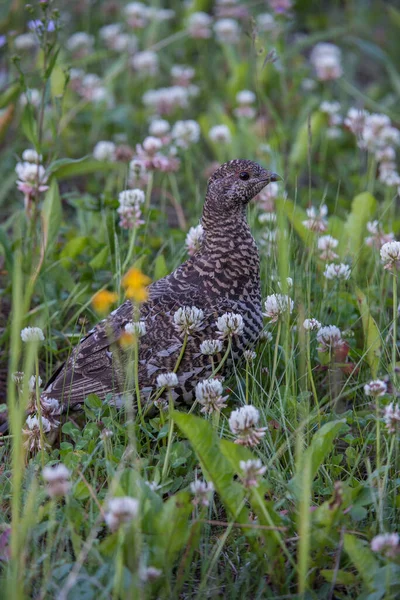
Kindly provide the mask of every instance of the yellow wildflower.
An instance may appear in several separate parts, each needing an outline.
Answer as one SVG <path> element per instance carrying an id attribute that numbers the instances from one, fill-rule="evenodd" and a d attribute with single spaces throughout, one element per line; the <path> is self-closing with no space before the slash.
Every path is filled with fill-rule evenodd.
<path id="1" fill-rule="evenodd" d="M 124 331 L 119 338 L 118 341 L 122 349 L 126 349 L 130 347 L 134 344 L 135 340 L 135 336 L 129 333 Z"/>
<path id="2" fill-rule="evenodd" d="M 92 299 L 92 305 L 96 312 L 102 314 L 107 313 L 111 305 L 117 301 L 118 296 L 115 292 L 111 292 L 107 290 L 101 290 L 94 295 Z"/>
<path id="3" fill-rule="evenodd" d="M 151 279 L 136 268 L 131 268 L 126 274 L 123 278 L 122 283 L 124 287 L 127 298 L 131 299 L 138 303 L 142 303 L 148 299 L 148 294 L 147 287 L 150 283 Z"/>

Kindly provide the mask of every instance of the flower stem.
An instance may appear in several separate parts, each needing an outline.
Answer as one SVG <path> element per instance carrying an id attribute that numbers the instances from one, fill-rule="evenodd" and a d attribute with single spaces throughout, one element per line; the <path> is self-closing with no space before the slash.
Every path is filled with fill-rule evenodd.
<path id="1" fill-rule="evenodd" d="M 397 303 L 398 305 L 397 294 L 397 275 L 394 271 L 393 278 L 393 333 L 392 356 L 392 362 L 393 378 L 395 385 L 397 380 L 396 370 L 397 352 L 397 328 L 398 308 Z"/>
<path id="2" fill-rule="evenodd" d="M 213 370 L 212 375 L 211 373 L 210 378 L 214 377 L 222 368 L 224 364 L 228 358 L 231 351 L 232 343 L 232 338 L 230 337 L 228 341 L 228 346 L 226 351 L 221 361 L 217 367 L 217 368 Z"/>
<path id="3" fill-rule="evenodd" d="M 173 437 L 174 423 L 172 416 L 172 412 L 174 408 L 174 406 L 171 392 L 169 392 L 169 412 L 170 420 L 168 436 L 168 440 L 166 453 L 163 467 L 162 472 L 162 476 L 161 478 L 163 483 L 165 483 L 165 480 L 168 473 L 168 469 L 169 459 L 171 451 Z"/>
<path id="4" fill-rule="evenodd" d="M 271 381 L 269 393 L 269 398 L 273 397 L 272 396 L 274 386 L 275 376 L 276 376 L 277 362 L 279 344 L 281 331 L 281 322 L 279 319 L 278 323 L 278 327 L 275 345 L 273 361 L 273 367 L 271 375 Z"/>

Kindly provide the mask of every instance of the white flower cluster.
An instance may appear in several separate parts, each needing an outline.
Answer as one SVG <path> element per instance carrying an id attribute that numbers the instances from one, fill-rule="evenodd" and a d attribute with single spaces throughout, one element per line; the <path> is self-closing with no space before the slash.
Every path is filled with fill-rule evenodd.
<path id="1" fill-rule="evenodd" d="M 210 497 L 214 491 L 214 487 L 212 482 L 207 483 L 203 481 L 197 479 L 190 484 L 190 489 L 194 497 L 192 501 L 194 505 L 209 506 L 210 502 Z"/>
<path id="2" fill-rule="evenodd" d="M 202 407 L 201 412 L 206 414 L 210 414 L 216 411 L 219 411 L 226 406 L 225 400 L 229 397 L 227 396 L 223 396 L 223 387 L 221 381 L 218 379 L 209 379 L 197 383 L 195 390 L 196 399 Z"/>
<path id="3" fill-rule="evenodd" d="M 145 200 L 145 195 L 143 191 L 137 188 L 135 189 L 125 190 L 119 194 L 119 208 L 117 209 L 120 219 L 119 224 L 122 229 L 129 229 L 135 228 L 145 223 L 142 219 L 141 206 Z"/>
<path id="4" fill-rule="evenodd" d="M 80 69 L 71 69 L 70 74 L 70 78 L 71 86 L 81 97 L 89 102 L 98 103 L 106 103 L 108 107 L 112 107 L 114 102 L 112 96 L 105 86 L 100 77 L 96 74 L 90 73 L 86 74 Z"/>
<path id="5" fill-rule="evenodd" d="M 161 138 L 162 142 L 165 135 L 166 137 L 170 130 L 170 124 L 165 119 L 161 119 L 155 118 L 150 122 L 149 131 L 150 136 Z"/>
<path id="6" fill-rule="evenodd" d="M 240 461 L 239 464 L 241 471 L 240 477 L 245 488 L 258 487 L 259 483 L 259 478 L 266 472 L 266 467 L 262 465 L 261 459 L 250 459 L 246 461 Z"/>
<path id="7" fill-rule="evenodd" d="M 215 125 L 210 129 L 208 134 L 211 141 L 215 143 L 222 144 L 229 144 L 232 140 L 232 138 L 229 127 L 223 124 L 219 125 Z"/>
<path id="8" fill-rule="evenodd" d="M 61 463 L 53 467 L 49 466 L 44 466 L 42 473 L 43 478 L 47 485 L 47 492 L 49 496 L 53 498 L 66 496 L 71 488 L 70 476 L 70 472 L 64 464 Z"/>
<path id="9" fill-rule="evenodd" d="M 264 303 L 264 310 L 263 315 L 272 320 L 270 322 L 276 322 L 282 317 L 288 314 L 290 315 L 292 312 L 294 307 L 294 303 L 292 299 L 288 296 L 283 294 L 275 294 L 267 296 L 267 297 Z"/>
<path id="10" fill-rule="evenodd" d="M 250 119 L 255 117 L 256 111 L 253 105 L 255 104 L 256 97 L 253 91 L 247 90 L 242 90 L 237 93 L 236 97 L 236 101 L 238 106 L 234 111 L 235 116 Z"/>
<path id="11" fill-rule="evenodd" d="M 17 183 L 17 187 L 19 191 L 23 192 L 25 209 L 28 216 L 30 216 L 32 203 L 38 194 L 48 190 L 47 180 L 48 180 L 45 169 L 41 163 L 43 157 L 34 150 L 28 149 L 23 152 L 22 156 L 23 162 L 18 162 L 15 168 L 18 178 Z"/>
<path id="12" fill-rule="evenodd" d="M 400 549 L 400 538 L 399 534 L 395 532 L 396 533 L 387 533 L 378 535 L 373 538 L 371 542 L 371 548 L 373 552 L 378 552 L 383 554 L 390 558 L 394 558 L 399 555 Z"/>
<path id="13" fill-rule="evenodd" d="M 203 322 L 204 316 L 204 311 L 194 306 L 190 307 L 189 306 L 185 306 L 180 308 L 173 314 L 173 325 L 175 329 L 178 333 L 190 334 L 200 330 Z"/>
<path id="14" fill-rule="evenodd" d="M 376 220 L 367 223 L 367 230 L 371 235 L 365 238 L 365 242 L 368 246 L 373 247 L 379 249 L 386 243 L 394 241 L 394 232 L 385 233 L 381 225 L 378 220 Z"/>
<path id="15" fill-rule="evenodd" d="M 173 126 L 171 134 L 173 139 L 178 147 L 185 149 L 187 149 L 190 145 L 198 142 L 200 138 L 200 126 L 196 121 L 192 120 L 188 120 L 184 121 L 177 121 Z"/>
<path id="16" fill-rule="evenodd" d="M 325 267 L 324 275 L 326 279 L 331 280 L 349 280 L 351 273 L 349 266 L 342 263 L 338 264 L 332 263 Z"/>
<path id="17" fill-rule="evenodd" d="M 144 52 L 139 52 L 134 55 L 131 60 L 131 64 L 134 69 L 140 76 L 145 77 L 153 77 L 158 74 L 159 66 L 159 60 L 158 56 L 155 52 L 151 51 L 142 51 Z"/>
<path id="18" fill-rule="evenodd" d="M 386 406 L 384 412 L 384 416 L 383 416 L 387 429 L 389 433 L 395 433 L 400 427 L 400 407 L 397 405 L 394 406 L 392 402 Z"/>
<path id="19" fill-rule="evenodd" d="M 302 222 L 305 227 L 311 231 L 317 232 L 321 233 L 326 231 L 327 225 L 326 217 L 328 213 L 327 205 L 321 205 L 318 209 L 313 206 L 306 209 L 306 212 L 308 219 Z"/>
<path id="20" fill-rule="evenodd" d="M 231 337 L 235 335 L 242 335 L 244 328 L 244 321 L 242 315 L 235 313 L 228 312 L 224 314 L 218 318 L 216 324 L 218 332 L 219 337 L 223 339 Z"/>
<path id="21" fill-rule="evenodd" d="M 95 159 L 100 161 L 115 162 L 116 158 L 116 146 L 113 142 L 109 141 L 99 141 L 95 146 L 93 150 L 93 156 Z"/>
<path id="22" fill-rule="evenodd" d="M 94 43 L 94 36 L 90 35 L 85 32 L 76 32 L 71 35 L 67 41 L 66 46 L 69 51 L 74 54 L 75 57 L 80 58 L 88 55 L 93 51 Z"/>
<path id="23" fill-rule="evenodd" d="M 163 388 L 172 389 L 178 386 L 179 381 L 177 375 L 173 372 L 168 372 L 170 373 L 161 374 L 157 376 L 156 382 L 157 388 Z"/>
<path id="24" fill-rule="evenodd" d="M 139 338 L 146 334 L 146 324 L 144 320 L 139 320 L 141 321 L 132 321 L 126 324 L 125 327 L 125 332 L 129 334 L 138 338 Z"/>
<path id="25" fill-rule="evenodd" d="M 208 339 L 203 341 L 200 345 L 200 350 L 203 355 L 209 356 L 213 356 L 221 352 L 223 348 L 223 344 L 221 340 Z"/>
<path id="26" fill-rule="evenodd" d="M 310 55 L 310 61 L 315 70 L 317 78 L 321 81 L 326 81 L 338 79 L 342 76 L 343 72 L 341 64 L 341 51 L 339 47 L 330 43 L 321 43 L 315 45 Z"/>
<path id="27" fill-rule="evenodd" d="M 396 241 L 392 241 L 386 243 L 381 247 L 380 252 L 381 259 L 384 264 L 384 269 L 392 271 L 397 271 L 400 267 L 400 242 Z"/>
<path id="28" fill-rule="evenodd" d="M 238 22 L 234 19 L 228 18 L 217 20 L 217 22 L 214 25 L 214 30 L 216 37 L 217 41 L 223 44 L 235 44 L 239 42 L 240 38 L 240 28 Z"/>
<path id="29" fill-rule="evenodd" d="M 364 391 L 366 395 L 374 397 L 374 398 L 379 397 L 385 395 L 385 394 L 387 390 L 387 386 L 385 382 L 381 380 L 377 379 L 377 380 L 370 381 L 369 383 L 364 385 Z"/>
<path id="30" fill-rule="evenodd" d="M 99 31 L 100 38 L 103 40 L 108 49 L 121 53 L 122 52 L 127 52 L 132 55 L 137 49 L 138 41 L 135 35 L 122 32 L 122 24 L 118 23 L 114 23 L 102 27 Z"/>
<path id="31" fill-rule="evenodd" d="M 193 91 L 191 87 L 186 88 L 182 86 L 172 86 L 146 91 L 143 95 L 142 100 L 144 105 L 152 110 L 159 115 L 168 115 L 178 108 L 187 108 Z"/>
<path id="32" fill-rule="evenodd" d="M 320 259 L 326 261 L 331 261 L 337 259 L 338 255 L 333 251 L 339 244 L 338 240 L 329 235 L 325 235 L 318 238 L 317 244 L 318 248 L 321 252 Z"/>
<path id="33" fill-rule="evenodd" d="M 204 227 L 200 224 L 190 228 L 187 234 L 185 242 L 186 248 L 189 256 L 193 256 L 200 248 L 203 240 L 204 234 Z"/>
<path id="34" fill-rule="evenodd" d="M 194 68 L 186 65 L 173 65 L 171 69 L 171 74 L 173 81 L 173 85 L 176 85 L 186 87 L 190 85 L 191 81 L 195 75 L 195 71 Z"/>
<path id="35" fill-rule="evenodd" d="M 320 106 L 320 110 L 328 116 L 328 128 L 326 132 L 327 137 L 331 139 L 336 139 L 342 136 L 342 131 L 339 126 L 343 121 L 342 117 L 340 113 L 341 106 L 339 102 L 331 102 L 323 101 Z"/>
<path id="36" fill-rule="evenodd" d="M 39 417 L 38 415 L 31 415 L 27 417 L 25 424 L 25 428 L 21 431 L 25 439 L 24 446 L 29 452 L 34 452 L 43 449 L 41 429 L 43 433 L 43 435 L 51 431 L 51 422 L 44 416 Z M 46 445 L 45 440 L 44 443 Z"/>
<path id="37" fill-rule="evenodd" d="M 341 332 L 339 328 L 333 325 L 329 325 L 320 328 L 317 333 L 317 338 L 319 345 L 318 351 L 323 353 L 331 352 L 340 348 L 344 345 L 344 341 L 342 338 Z"/>
<path id="38" fill-rule="evenodd" d="M 119 529 L 121 525 L 131 522 L 137 518 L 139 511 L 139 502 L 137 499 L 129 497 L 116 497 L 108 500 L 108 509 L 105 515 L 105 520 L 107 525 L 111 531 L 115 531 Z"/>
<path id="39" fill-rule="evenodd" d="M 321 324 L 317 319 L 313 318 L 308 318 L 310 319 L 305 319 L 303 323 L 303 326 L 306 331 L 311 331 L 318 330 L 320 329 L 322 325 Z"/>
<path id="40" fill-rule="evenodd" d="M 23 342 L 33 342 L 44 341 L 45 338 L 42 329 L 38 327 L 27 327 L 21 330 L 21 338 Z"/>
<path id="41" fill-rule="evenodd" d="M 199 11 L 191 14 L 188 19 L 187 26 L 188 31 L 190 36 L 195 39 L 207 39 L 211 37 L 212 31 L 211 33 L 212 18 L 209 14 Z"/>
<path id="42" fill-rule="evenodd" d="M 229 419 L 229 426 L 232 433 L 236 436 L 235 443 L 247 446 L 254 446 L 259 444 L 261 440 L 265 435 L 266 427 L 261 428 L 257 427 L 260 416 L 259 411 L 253 406 L 247 405 L 231 412 Z"/>
<path id="43" fill-rule="evenodd" d="M 127 24 L 134 29 L 143 29 L 152 21 L 161 22 L 171 20 L 175 15 L 175 11 L 171 9 L 166 9 L 147 6 L 143 3 L 134 1 L 127 4 L 124 8 L 124 12 Z"/>

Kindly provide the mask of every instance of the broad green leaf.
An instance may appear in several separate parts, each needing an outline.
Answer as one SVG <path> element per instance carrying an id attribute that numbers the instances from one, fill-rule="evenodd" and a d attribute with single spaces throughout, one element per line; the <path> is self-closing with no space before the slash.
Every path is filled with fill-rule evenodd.
<path id="1" fill-rule="evenodd" d="M 90 242 L 90 238 L 87 236 L 80 236 L 70 239 L 64 246 L 60 254 L 60 260 L 62 265 L 66 268 L 73 265 L 73 259 L 77 257 L 87 246 Z"/>
<path id="2" fill-rule="evenodd" d="M 321 575 L 329 582 L 335 581 L 337 585 L 353 585 L 357 583 L 357 577 L 352 573 L 347 572 L 343 570 L 330 570 L 324 569 L 320 571 L 320 575 Z"/>
<path id="3" fill-rule="evenodd" d="M 350 559 L 357 570 L 360 576 L 366 585 L 371 590 L 372 588 L 372 581 L 379 566 L 372 552 L 368 546 L 367 543 L 362 541 L 354 535 L 346 533 L 344 536 L 344 548 Z"/>
<path id="4" fill-rule="evenodd" d="M 108 171 L 117 169 L 121 169 L 121 164 L 99 161 L 90 156 L 88 156 L 78 159 L 61 159 L 56 161 L 50 166 L 48 171 L 59 179 L 63 179 L 80 175 L 84 175 L 92 173 Z"/>
<path id="5" fill-rule="evenodd" d="M 381 348 L 381 336 L 377 325 L 371 314 L 366 296 L 358 287 L 355 288 L 357 301 L 362 321 L 364 337 L 364 350 L 366 354 L 366 358 L 371 370 L 371 375 L 373 379 L 377 377 L 382 349 Z"/>
<path id="6" fill-rule="evenodd" d="M 328 453 L 332 450 L 334 441 L 339 433 L 348 428 L 344 419 L 326 423 L 315 433 L 309 446 L 303 453 L 299 460 L 297 471 L 296 475 L 292 479 L 290 483 L 296 496 L 300 497 L 302 493 L 303 479 L 303 468 L 308 462 L 310 465 L 310 476 L 312 481 L 318 470 Z"/>
<path id="7" fill-rule="evenodd" d="M 90 492 L 87 485 L 84 481 L 80 481 L 75 485 L 73 493 L 75 499 L 80 500 L 84 500 L 90 497 Z"/>
<path id="8" fill-rule="evenodd" d="M 42 208 L 42 225 L 46 248 L 48 248 L 55 240 L 58 234 L 62 219 L 62 209 L 57 180 L 53 179 L 50 184 L 49 190 L 46 193 Z"/>
<path id="9" fill-rule="evenodd" d="M 289 156 L 289 162 L 290 168 L 296 172 L 307 166 L 307 159 L 310 145 L 311 145 L 310 152 L 314 150 L 319 141 L 321 132 L 324 124 L 326 121 L 326 115 L 319 111 L 315 111 L 302 125 L 297 133 L 296 137 Z"/>
<path id="10" fill-rule="evenodd" d="M 89 266 L 94 270 L 98 270 L 104 268 L 104 267 L 107 263 L 107 262 L 109 255 L 109 250 L 108 246 L 104 246 L 89 263 Z"/>
<path id="11" fill-rule="evenodd" d="M 27 104 L 24 109 L 21 121 L 22 130 L 24 134 L 31 143 L 37 150 L 38 147 L 38 143 L 37 122 L 34 114 L 34 110 L 31 104 Z"/>
<path id="12" fill-rule="evenodd" d="M 51 74 L 50 83 L 51 89 L 51 93 L 53 97 L 58 97 L 62 96 L 65 88 L 66 80 L 66 74 L 64 69 L 60 65 L 56 65 L 53 70 Z"/>
<path id="13" fill-rule="evenodd" d="M 156 521 L 155 525 L 156 533 L 155 537 L 156 543 L 156 551 L 159 556 L 158 565 L 171 564 L 177 553 L 186 545 L 190 531 L 188 520 L 193 508 L 189 492 L 182 491 L 171 497 L 164 503 L 161 513 L 155 516 Z"/>
<path id="14" fill-rule="evenodd" d="M 6 108 L 9 104 L 13 103 L 20 94 L 22 89 L 20 83 L 14 83 L 8 87 L 5 91 L 0 94 L 0 109 Z"/>
<path id="15" fill-rule="evenodd" d="M 154 281 L 156 281 L 162 278 L 168 274 L 169 272 L 164 256 L 160 253 L 155 260 L 154 275 Z"/>
<path id="16" fill-rule="evenodd" d="M 351 212 L 345 224 L 345 230 L 347 238 L 348 250 L 350 251 L 354 261 L 353 273 L 356 274 L 359 268 L 360 263 L 359 259 L 367 222 L 370 221 L 375 213 L 377 205 L 375 198 L 367 191 L 356 196 L 352 202 Z"/>
<path id="17" fill-rule="evenodd" d="M 208 422 L 204 419 L 193 415 L 180 413 L 174 410 L 173 416 L 174 420 L 185 436 L 189 439 L 199 459 L 206 478 L 212 481 L 216 490 L 229 513 L 234 517 L 237 522 L 244 523 L 248 523 L 247 511 L 244 507 L 240 508 L 244 499 L 244 494 L 243 487 L 237 482 L 233 480 L 236 472 L 224 455 L 221 450 L 219 437 Z"/>

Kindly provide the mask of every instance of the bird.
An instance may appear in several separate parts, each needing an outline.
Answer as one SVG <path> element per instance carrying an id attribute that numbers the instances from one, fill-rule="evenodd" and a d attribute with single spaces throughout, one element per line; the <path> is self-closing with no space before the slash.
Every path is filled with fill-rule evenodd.
<path id="1" fill-rule="evenodd" d="M 203 231 L 201 243 L 197 251 L 171 273 L 148 286 L 148 299 L 140 305 L 140 321 L 145 324 L 145 333 L 140 337 L 138 356 L 138 377 L 140 394 L 145 399 L 151 399 L 156 391 L 158 375 L 175 371 L 179 382 L 172 391 L 176 405 L 193 403 L 195 386 L 203 378 L 211 377 L 212 369 L 210 357 L 200 351 L 201 342 L 217 339 L 216 320 L 226 313 L 240 314 L 243 320 L 242 331 L 233 337 L 232 351 L 233 357 L 240 357 L 246 349 L 251 349 L 257 341 L 263 327 L 260 281 L 260 265 L 258 249 L 247 221 L 246 206 L 265 186 L 281 177 L 250 160 L 234 159 L 220 166 L 209 178 L 201 220 Z M 95 394 L 103 400 L 107 398 L 119 398 L 128 392 L 125 381 L 132 381 L 133 366 L 132 355 L 122 350 L 119 341 L 124 334 L 126 325 L 135 317 L 131 300 L 127 300 L 86 334 L 72 352 L 70 357 L 52 376 L 42 392 L 41 401 L 45 404 L 57 400 L 63 413 L 81 408 L 88 394 Z M 186 307 L 201 310 L 201 318 L 198 326 L 186 336 L 186 346 L 177 371 L 176 366 L 186 334 L 178 328 L 174 316 L 178 310 Z M 228 360 L 220 374 L 226 375 L 230 369 Z M 226 345 L 215 358 L 216 365 L 226 349 Z"/>

